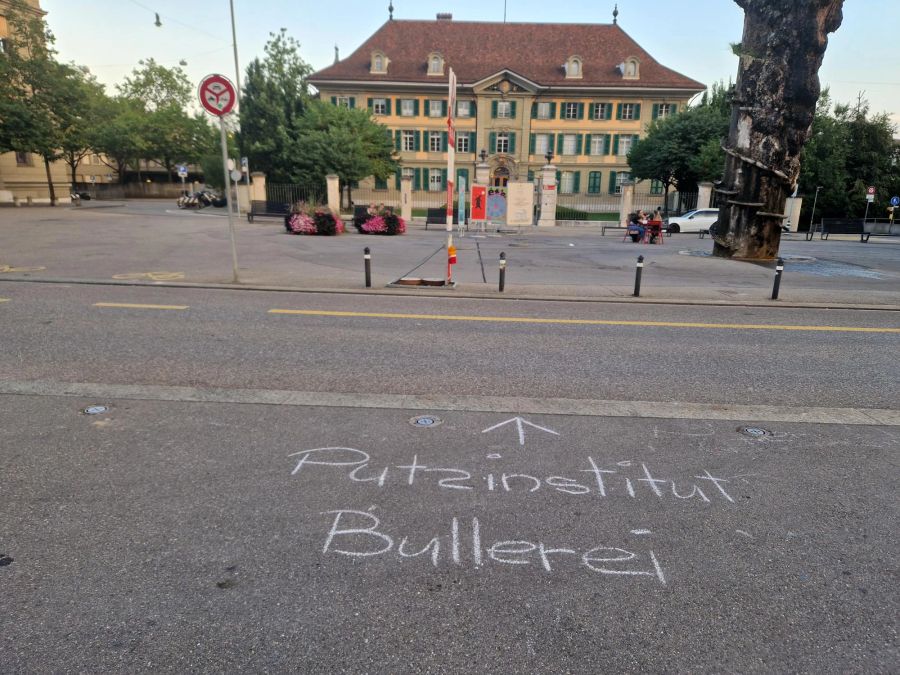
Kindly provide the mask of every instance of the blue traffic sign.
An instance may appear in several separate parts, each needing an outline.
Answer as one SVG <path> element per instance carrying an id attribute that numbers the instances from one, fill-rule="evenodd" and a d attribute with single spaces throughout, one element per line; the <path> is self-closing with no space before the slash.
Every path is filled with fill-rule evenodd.
<path id="1" fill-rule="evenodd" d="M 900 206 L 900 196 L 893 196 L 890 201 L 891 205 L 895 207 Z"/>

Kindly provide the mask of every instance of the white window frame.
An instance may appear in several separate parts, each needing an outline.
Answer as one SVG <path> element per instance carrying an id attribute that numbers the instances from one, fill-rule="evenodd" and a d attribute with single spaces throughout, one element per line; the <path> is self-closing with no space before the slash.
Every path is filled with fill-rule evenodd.
<path id="1" fill-rule="evenodd" d="M 510 138 L 508 132 L 498 132 L 496 138 L 496 152 L 508 154 L 509 152 L 509 144 Z"/>
<path id="2" fill-rule="evenodd" d="M 456 139 L 456 151 L 460 153 L 467 153 L 471 152 L 470 142 L 470 138 L 468 133 L 461 133 L 457 132 Z"/>
<path id="3" fill-rule="evenodd" d="M 428 117 L 443 117 L 443 101 L 439 99 L 435 100 L 429 100 L 429 104 Z"/>
<path id="4" fill-rule="evenodd" d="M 597 120 L 602 120 L 606 119 L 607 115 L 607 111 L 610 104 L 608 103 L 594 103 L 592 106 L 592 119 Z"/>
<path id="5" fill-rule="evenodd" d="M 428 70 L 429 74 L 442 74 L 443 70 L 443 62 L 442 58 L 438 55 L 432 55 L 429 59 L 429 65 Z"/>
<path id="6" fill-rule="evenodd" d="M 551 102 L 538 102 L 537 105 L 537 119 L 551 119 Z"/>
<path id="7" fill-rule="evenodd" d="M 350 96 L 336 96 L 336 105 L 339 107 L 343 107 L 350 108 Z"/>
<path id="8" fill-rule="evenodd" d="M 560 175 L 560 179 L 559 194 L 574 194 L 574 172 L 568 171 L 563 171 Z"/>
<path id="9" fill-rule="evenodd" d="M 377 98 L 373 100 L 373 114 L 378 115 L 387 115 L 387 98 Z"/>
<path id="10" fill-rule="evenodd" d="M 564 114 L 564 119 L 575 120 L 573 119 L 578 119 L 578 102 L 564 102 L 565 107 Z"/>
<path id="11" fill-rule="evenodd" d="M 431 131 L 429 134 L 429 152 L 441 152 L 442 140 L 442 132 L 435 131 Z"/>
<path id="12" fill-rule="evenodd" d="M 623 103 L 622 106 L 621 120 L 635 120 L 635 103 Z"/>
<path id="13" fill-rule="evenodd" d="M 415 171 L 413 168 L 408 167 L 404 167 L 402 170 L 401 177 L 407 178 L 414 179 Z"/>
<path id="14" fill-rule="evenodd" d="M 510 101 L 497 101 L 497 118 L 512 118 L 512 106 Z"/>
<path id="15" fill-rule="evenodd" d="M 375 54 L 373 61 L 373 71 L 378 73 L 384 72 L 384 57 L 380 54 Z"/>
<path id="16" fill-rule="evenodd" d="M 618 172 L 616 178 L 616 182 L 614 192 L 616 194 L 622 194 L 622 187 L 624 183 L 631 180 L 631 176 L 630 172 Z"/>
<path id="17" fill-rule="evenodd" d="M 633 135 L 624 134 L 626 135 L 620 135 L 619 140 L 618 152 L 618 156 L 623 156 L 627 155 L 634 145 L 635 139 Z"/>
<path id="18" fill-rule="evenodd" d="M 467 118 L 471 117 L 472 111 L 472 101 L 457 101 L 457 107 L 456 116 L 462 118 Z"/>
<path id="19" fill-rule="evenodd" d="M 535 155 L 546 155 L 549 149 L 549 134 L 536 134 L 535 139 Z"/>
<path id="20" fill-rule="evenodd" d="M 563 142 L 562 155 L 569 155 L 569 156 L 577 154 L 577 134 L 563 134 Z"/>
<path id="21" fill-rule="evenodd" d="M 443 177 L 441 169 L 435 169 L 429 169 L 428 184 L 428 191 L 433 192 L 439 192 L 443 190 Z"/>
<path id="22" fill-rule="evenodd" d="M 605 135 L 593 135 L 591 139 L 591 146 L 588 152 L 592 155 L 603 155 L 605 147 Z"/>
<path id="23" fill-rule="evenodd" d="M 657 113 L 657 118 L 662 118 L 669 117 L 672 113 L 672 104 L 668 103 L 662 103 L 658 104 Z"/>
<path id="24" fill-rule="evenodd" d="M 400 116 L 410 117 L 415 116 L 415 99 L 400 99 Z"/>
<path id="25" fill-rule="evenodd" d="M 403 130 L 401 133 L 401 150 L 405 152 L 413 152 L 415 145 L 415 132 L 410 130 Z"/>

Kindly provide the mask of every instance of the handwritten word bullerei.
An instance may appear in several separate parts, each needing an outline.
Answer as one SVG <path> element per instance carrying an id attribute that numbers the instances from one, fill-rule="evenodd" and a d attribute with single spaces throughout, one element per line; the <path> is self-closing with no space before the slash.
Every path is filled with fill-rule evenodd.
<path id="1" fill-rule="evenodd" d="M 601 466 L 589 455 L 582 468 L 574 470 L 575 477 L 558 475 L 540 476 L 524 473 L 490 472 L 481 474 L 457 467 L 438 467 L 420 463 L 416 454 L 407 464 L 373 467 L 371 455 L 363 450 L 347 447 L 323 447 L 292 453 L 298 459 L 292 475 L 301 476 L 313 471 L 335 471 L 347 481 L 373 484 L 379 487 L 409 487 L 425 484 L 443 489 L 468 491 L 485 490 L 498 493 L 532 493 L 550 490 L 569 495 L 595 495 L 601 497 L 621 496 L 629 499 L 650 496 L 710 503 L 714 500 L 734 502 L 727 490 L 728 479 L 715 476 L 705 468 L 689 478 L 697 479 L 680 482 L 654 474 L 646 463 L 628 460 Z"/>
<path id="2" fill-rule="evenodd" d="M 322 550 L 323 554 L 331 553 L 356 558 L 395 557 L 400 560 L 425 556 L 435 568 L 443 562 L 455 565 L 469 565 L 479 568 L 489 562 L 504 565 L 538 565 L 546 572 L 551 573 L 558 567 L 574 563 L 592 572 L 606 575 L 636 577 L 655 577 L 662 585 L 666 585 L 665 575 L 653 551 L 648 549 L 646 562 L 639 554 L 622 548 L 609 546 L 594 546 L 586 550 L 548 545 L 541 541 L 511 540 L 496 541 L 488 544 L 482 542 L 481 524 L 477 518 L 472 518 L 470 524 L 461 526 L 459 517 L 452 517 L 449 533 L 399 538 L 388 533 L 379 518 L 370 512 L 351 509 L 340 509 L 324 512 L 334 516 Z"/>

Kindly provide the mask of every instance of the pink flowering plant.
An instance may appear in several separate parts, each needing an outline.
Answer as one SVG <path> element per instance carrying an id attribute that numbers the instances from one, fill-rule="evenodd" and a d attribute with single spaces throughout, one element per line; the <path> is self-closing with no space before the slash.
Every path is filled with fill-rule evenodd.
<path id="1" fill-rule="evenodd" d="M 288 233 L 299 234 L 333 236 L 344 232 L 344 225 L 338 215 L 333 213 L 328 207 L 303 204 L 296 204 L 290 214 L 285 217 L 285 228 Z"/>
<path id="2" fill-rule="evenodd" d="M 366 214 L 354 219 L 354 225 L 360 234 L 370 234 L 393 235 L 402 234 L 406 232 L 406 223 L 402 218 L 395 214 L 392 208 L 381 205 L 377 208 L 371 204 Z"/>

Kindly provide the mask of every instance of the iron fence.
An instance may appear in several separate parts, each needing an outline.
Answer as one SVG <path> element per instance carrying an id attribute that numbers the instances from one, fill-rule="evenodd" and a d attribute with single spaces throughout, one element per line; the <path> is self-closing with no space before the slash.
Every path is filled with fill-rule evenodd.
<path id="1" fill-rule="evenodd" d="M 401 205 L 401 190 L 394 188 L 389 188 L 381 189 L 370 187 L 357 187 L 349 190 L 344 187 L 344 193 L 341 200 L 341 210 L 352 211 L 354 206 L 365 206 L 372 205 L 377 206 L 391 207 L 399 212 Z"/>
<path id="2" fill-rule="evenodd" d="M 299 202 L 314 204 L 324 204 L 327 200 L 327 196 L 324 190 L 318 186 L 283 184 L 272 184 L 266 183 L 266 201 L 278 202 L 286 204 L 295 204 Z"/>
<path id="3" fill-rule="evenodd" d="M 599 194 L 595 195 L 583 194 L 560 194 L 557 199 L 556 220 L 604 221 L 616 220 L 621 208 L 621 195 Z M 677 215 L 696 207 L 698 193 L 685 193 L 669 192 L 667 204 L 665 194 L 656 194 L 640 193 L 633 195 L 632 210 L 652 212 L 658 209 L 665 211 L 667 205 L 669 214 Z"/>

